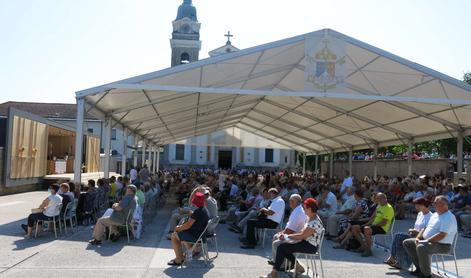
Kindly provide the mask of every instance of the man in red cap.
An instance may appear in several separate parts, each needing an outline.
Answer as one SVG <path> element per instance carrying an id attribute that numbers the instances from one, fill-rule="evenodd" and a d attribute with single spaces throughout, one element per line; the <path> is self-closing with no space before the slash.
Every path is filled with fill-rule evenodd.
<path id="1" fill-rule="evenodd" d="M 196 242 L 199 237 L 202 233 L 206 227 L 209 220 L 208 211 L 204 208 L 206 199 L 204 194 L 200 192 L 196 192 L 192 199 L 192 204 L 198 208 L 193 212 L 187 222 L 181 225 L 177 226 L 171 236 L 172 244 L 176 257 L 176 258 L 168 262 L 168 265 L 173 265 L 178 266 L 183 263 L 184 259 L 182 248 L 182 242 Z M 186 249 L 191 249 L 192 245 L 190 244 L 186 244 Z"/>

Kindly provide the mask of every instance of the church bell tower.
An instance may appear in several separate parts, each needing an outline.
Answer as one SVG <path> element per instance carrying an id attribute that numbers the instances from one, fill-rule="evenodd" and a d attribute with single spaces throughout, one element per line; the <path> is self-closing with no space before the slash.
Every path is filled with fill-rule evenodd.
<path id="1" fill-rule="evenodd" d="M 198 22 L 196 9 L 192 4 L 192 0 L 184 0 L 182 5 L 179 6 L 176 20 L 173 23 L 172 39 L 170 40 L 172 51 L 171 67 L 172 67 L 193 62 L 199 60 L 199 52 L 201 48 L 200 31 L 201 23 Z"/>

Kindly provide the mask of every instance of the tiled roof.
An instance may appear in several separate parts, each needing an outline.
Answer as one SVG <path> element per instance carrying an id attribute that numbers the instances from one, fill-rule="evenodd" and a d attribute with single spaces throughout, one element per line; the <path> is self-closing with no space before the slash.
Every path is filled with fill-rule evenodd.
<path id="1" fill-rule="evenodd" d="M 10 107 L 37 115 L 46 118 L 76 119 L 76 104 L 56 103 L 48 103 L 26 102 L 18 102 L 10 101 L 0 104 L 0 116 L 8 116 L 8 110 Z M 96 119 L 88 114 L 86 117 L 88 119 Z"/>

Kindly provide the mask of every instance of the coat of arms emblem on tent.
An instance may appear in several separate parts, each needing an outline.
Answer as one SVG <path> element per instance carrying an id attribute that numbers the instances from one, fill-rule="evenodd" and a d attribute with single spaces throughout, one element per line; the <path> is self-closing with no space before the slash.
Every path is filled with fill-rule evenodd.
<path id="1" fill-rule="evenodd" d="M 331 45 L 335 44 L 327 38 L 323 38 L 314 48 L 306 49 L 306 60 L 306 82 L 307 88 L 325 91 L 331 90 L 336 88 L 344 82 L 344 73 L 345 57 L 342 47 L 337 47 Z"/>

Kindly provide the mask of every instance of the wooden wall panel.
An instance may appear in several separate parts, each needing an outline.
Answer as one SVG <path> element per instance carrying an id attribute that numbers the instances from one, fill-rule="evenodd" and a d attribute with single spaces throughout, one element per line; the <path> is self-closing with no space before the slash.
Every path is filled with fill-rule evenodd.
<path id="1" fill-rule="evenodd" d="M 95 137 L 89 136 L 87 136 L 86 157 L 86 164 L 87 172 L 89 173 L 94 172 L 98 172 L 100 168 L 100 139 Z"/>
<path id="2" fill-rule="evenodd" d="M 13 120 L 11 150 L 11 159 L 10 178 L 13 179 L 39 177 L 46 175 L 47 169 L 47 151 L 48 129 L 47 125 L 34 121 L 20 117 L 14 116 Z"/>

